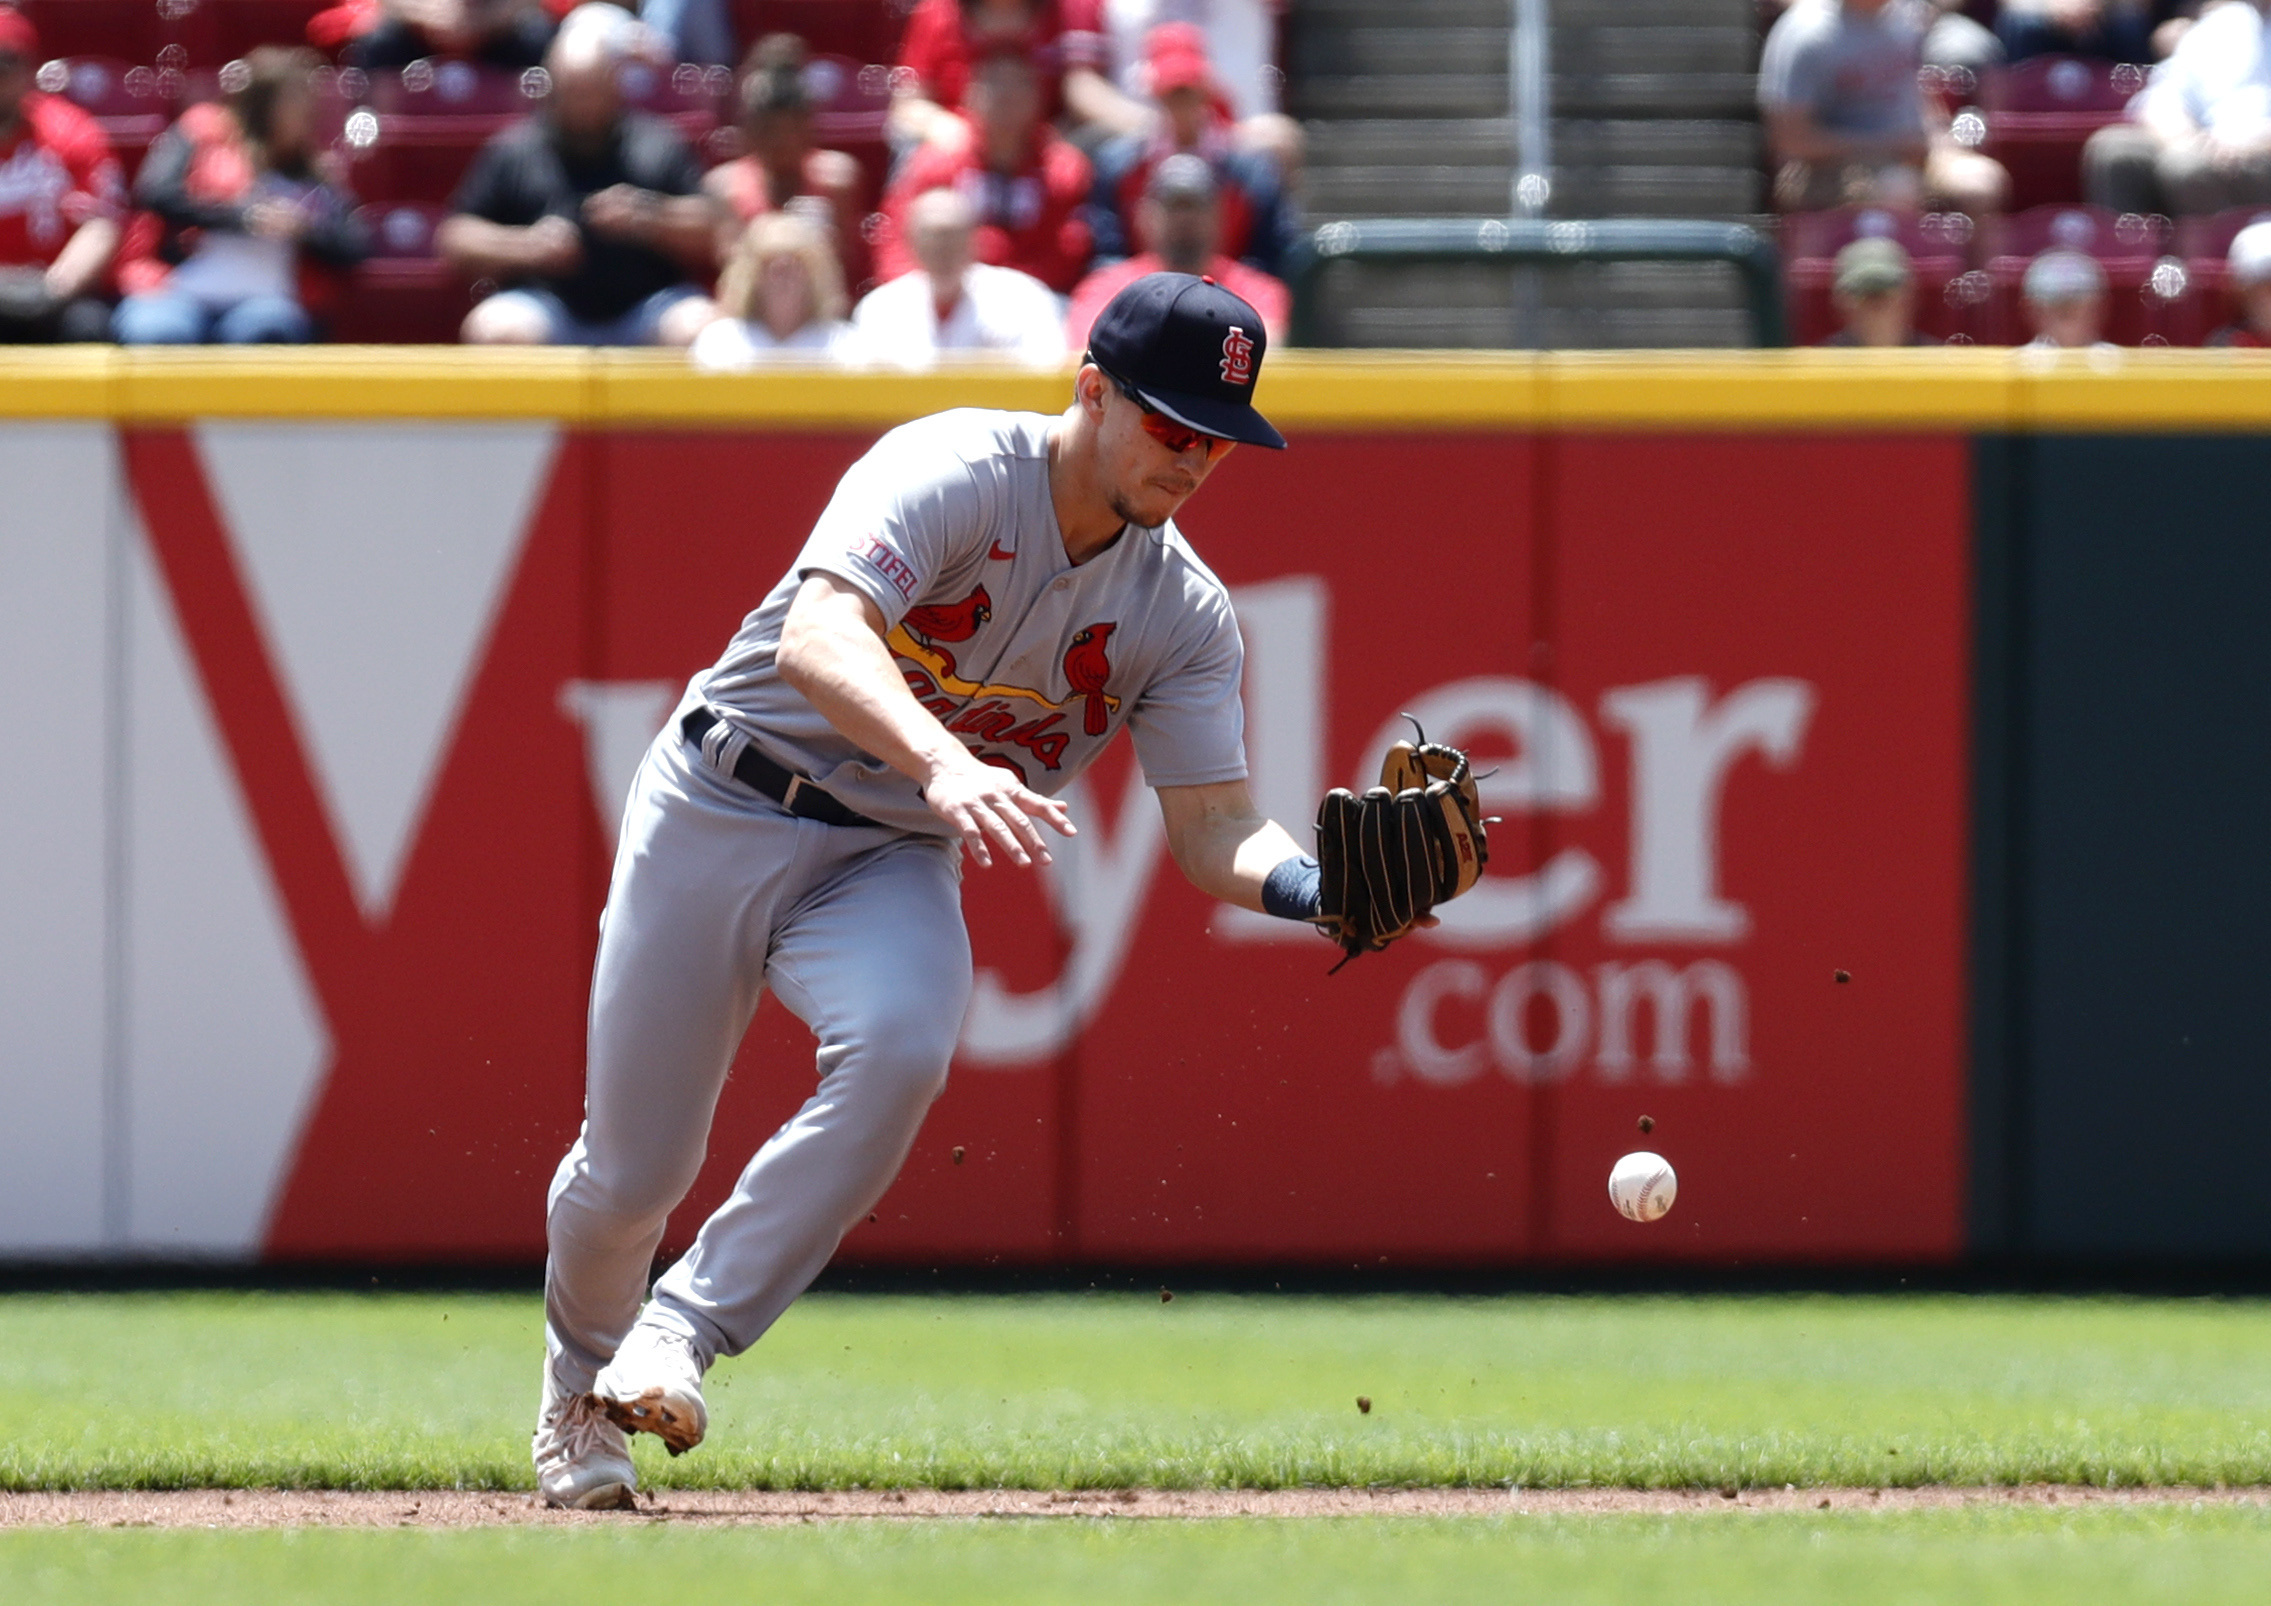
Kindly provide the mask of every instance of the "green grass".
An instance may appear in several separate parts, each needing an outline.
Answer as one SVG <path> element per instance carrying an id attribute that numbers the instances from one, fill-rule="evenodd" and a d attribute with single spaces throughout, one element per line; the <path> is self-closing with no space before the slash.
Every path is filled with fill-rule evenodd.
<path id="1" fill-rule="evenodd" d="M 2271 1516 L 2261 1510 L 1983 1510 L 1862 1514 L 1434 1520 L 852 1524 L 803 1528 L 532 1531 L 52 1532 L 0 1534 L 0 1595 L 19 1606 L 120 1598 L 142 1606 L 246 1600 L 344 1605 L 477 1599 L 482 1606 L 655 1598 L 800 1604 L 906 1600 L 928 1606 L 1219 1601 L 1494 1603 L 1717 1603 L 1837 1602 L 1839 1606 L 2186 1603 L 2257 1598 L 2271 1572 Z"/>
<path id="2" fill-rule="evenodd" d="M 2271 1483 L 2271 1305 L 2258 1302 L 1921 1297 L 1355 1298 L 1103 1295 L 1031 1297 L 815 1297 L 802 1302 L 760 1347 L 713 1372 L 711 1442 L 677 1462 L 641 1439 L 642 1476 L 652 1486 L 1269 1486 L 1354 1483 L 1692 1486 L 1926 1482 Z M 0 1427 L 0 1487 L 335 1486 L 528 1488 L 526 1444 L 537 1384 L 538 1307 L 525 1297 L 199 1294 L 0 1297 L 0 1399 L 38 1402 Z"/>

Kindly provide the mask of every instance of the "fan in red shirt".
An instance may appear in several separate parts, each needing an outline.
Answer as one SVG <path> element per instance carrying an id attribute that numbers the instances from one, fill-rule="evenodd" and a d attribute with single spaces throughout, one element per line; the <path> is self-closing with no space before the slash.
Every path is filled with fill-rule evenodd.
<path id="1" fill-rule="evenodd" d="M 1146 72 L 1160 103 L 1160 113 L 1151 131 L 1106 142 L 1094 155 L 1097 183 L 1092 216 L 1099 254 L 1117 257 L 1141 248 L 1133 221 L 1155 166 L 1178 152 L 1198 155 L 1212 167 L 1221 216 L 1220 251 L 1269 273 L 1280 269 L 1292 230 L 1277 164 L 1265 150 L 1240 148 L 1228 100 L 1215 79 L 1202 32 L 1189 22 L 1155 27 L 1146 38 Z"/>
<path id="2" fill-rule="evenodd" d="M 901 44 L 890 130 L 895 144 L 956 144 L 966 137 L 967 125 L 952 114 L 963 109 L 978 62 L 1008 51 L 1027 57 L 1037 78 L 1040 120 L 1053 123 L 1068 109 L 1073 121 L 1117 127 L 1141 126 L 1148 110 L 1119 89 L 1105 73 L 1106 45 L 1101 0 L 921 0 L 910 19 Z"/>
<path id="3" fill-rule="evenodd" d="M 1222 199 L 1212 166 L 1196 154 L 1180 153 L 1168 156 L 1152 168 L 1148 185 L 1136 211 L 1136 229 L 1147 249 L 1142 254 L 1101 268 L 1087 277 L 1074 291 L 1067 319 L 1067 347 L 1076 352 L 1084 348 L 1095 319 L 1121 289 L 1150 272 L 1173 271 L 1207 277 L 1244 300 L 1261 314 L 1272 346 L 1282 340 L 1290 310 L 1290 293 L 1282 282 L 1221 253 Z"/>
<path id="4" fill-rule="evenodd" d="M 97 124 L 77 106 L 32 87 L 40 43 L 31 22 L 12 8 L 0 7 L 0 342 L 106 340 L 109 335 L 109 309 L 98 296 L 118 248 L 124 180 Z"/>
<path id="5" fill-rule="evenodd" d="M 1022 270 L 1062 294 L 1072 290 L 1093 254 L 1092 233 L 1083 213 L 1093 183 L 1089 160 L 1039 118 L 1039 94 L 1031 64 L 1025 55 L 1008 51 L 986 57 L 978 66 L 968 89 L 967 137 L 954 145 L 929 144 L 908 157 L 885 200 L 884 225 L 876 243 L 877 272 L 884 281 L 894 279 L 918 266 L 906 238 L 906 213 L 915 198 L 932 189 L 951 188 L 968 198 L 977 216 L 975 248 L 979 262 Z"/>

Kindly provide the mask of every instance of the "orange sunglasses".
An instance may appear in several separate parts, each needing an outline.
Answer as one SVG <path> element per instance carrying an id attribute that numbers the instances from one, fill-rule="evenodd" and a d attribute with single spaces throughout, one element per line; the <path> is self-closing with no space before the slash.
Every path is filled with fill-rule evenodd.
<path id="1" fill-rule="evenodd" d="M 1182 425 L 1149 404 L 1125 381 L 1099 368 L 1126 399 L 1135 404 L 1142 414 L 1142 428 L 1155 440 L 1178 455 L 1204 445 L 1209 464 L 1219 461 L 1236 443 L 1228 439 L 1207 434 Z"/>

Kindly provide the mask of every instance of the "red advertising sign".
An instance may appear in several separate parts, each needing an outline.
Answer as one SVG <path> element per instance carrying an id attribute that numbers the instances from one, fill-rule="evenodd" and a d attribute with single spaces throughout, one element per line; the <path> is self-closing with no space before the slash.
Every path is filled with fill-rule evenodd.
<path id="1" fill-rule="evenodd" d="M 1238 600 L 1255 790 L 1300 835 L 1324 786 L 1365 783 L 1407 716 L 1474 750 L 1494 815 L 1491 874 L 1434 932 L 1327 976 L 1336 953 L 1307 929 L 1210 904 L 1176 876 L 1124 743 L 1079 784 L 1083 836 L 1047 879 L 1001 868 L 966 879 L 979 982 L 954 1074 L 902 1178 L 846 1250 L 871 1262 L 1210 1261 L 1499 1265 L 1535 1259 L 1936 1257 L 1957 1251 L 1962 1194 L 1968 506 L 1966 445 L 1956 439 L 1472 435 L 1316 435 L 1227 462 L 1181 523 Z M 558 433 L 531 426 L 272 426 L 136 434 L 124 456 L 153 567 L 272 888 L 307 1017 L 305 1095 L 254 1215 L 274 1256 L 524 1257 L 541 1252 L 544 1186 L 577 1121 L 583 998 L 614 820 L 635 759 L 681 689 L 779 575 L 864 434 Z M 768 1003 L 728 1085 L 705 1174 L 671 1229 L 679 1243 L 813 1080 L 810 1038 Z M 359 518 L 351 493 L 304 465 L 321 429 L 354 464 L 382 456 L 398 502 L 435 503 L 378 562 L 325 533 Z M 1635 1227 L 1607 1204 L 1610 1162 L 1645 1146 L 1680 1168 L 1680 1202 L 1663 1223 Z"/>

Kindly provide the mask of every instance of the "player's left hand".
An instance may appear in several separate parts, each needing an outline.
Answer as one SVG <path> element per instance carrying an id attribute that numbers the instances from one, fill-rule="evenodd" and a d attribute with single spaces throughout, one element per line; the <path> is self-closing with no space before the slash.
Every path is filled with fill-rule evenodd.
<path id="1" fill-rule="evenodd" d="M 1395 743 L 1384 759 L 1380 784 L 1360 796 L 1336 787 L 1322 802 L 1317 823 L 1321 905 L 1319 925 L 1352 957 L 1382 949 L 1412 931 L 1437 925 L 1432 908 L 1465 892 L 1479 879 L 1488 857 L 1486 822 L 1480 813 L 1479 791 L 1464 751 L 1424 741 Z"/>
<path id="2" fill-rule="evenodd" d="M 991 867 L 994 847 L 1019 866 L 1050 862 L 1051 856 L 1035 821 L 1040 821 L 1067 838 L 1078 833 L 1063 803 L 1027 789 L 1012 773 L 969 756 L 943 765 L 924 785 L 923 796 L 930 809 L 959 833 L 966 851 L 981 868 Z"/>

